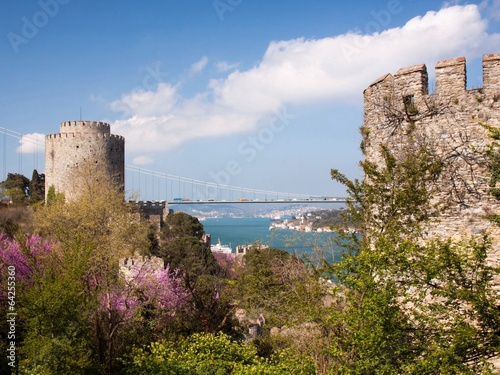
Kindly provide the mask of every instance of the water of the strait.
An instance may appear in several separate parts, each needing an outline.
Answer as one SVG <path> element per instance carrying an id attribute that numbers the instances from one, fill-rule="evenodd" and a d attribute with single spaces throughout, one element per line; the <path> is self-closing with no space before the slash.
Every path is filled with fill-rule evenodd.
<path id="1" fill-rule="evenodd" d="M 313 259 L 319 259 L 324 258 L 328 260 L 338 259 L 339 254 L 339 250 L 338 246 L 334 244 L 336 233 L 332 232 L 300 232 L 292 230 L 281 229 L 269 230 L 271 221 L 267 218 L 208 218 L 202 221 L 205 231 L 211 235 L 212 244 L 216 244 L 220 240 L 221 244 L 233 247 L 233 253 L 237 245 L 251 245 L 257 243 L 274 248 L 285 250 L 290 253 L 301 256 L 304 255 Z"/>

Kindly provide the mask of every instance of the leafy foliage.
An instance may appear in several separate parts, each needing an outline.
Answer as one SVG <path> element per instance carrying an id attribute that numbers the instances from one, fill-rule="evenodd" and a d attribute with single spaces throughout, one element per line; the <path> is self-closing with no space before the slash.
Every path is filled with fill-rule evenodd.
<path id="1" fill-rule="evenodd" d="M 87 246 L 94 248 L 93 254 L 96 262 L 105 261 L 112 271 L 116 266 L 119 258 L 133 255 L 137 251 L 148 247 L 148 229 L 146 225 L 138 220 L 128 205 L 124 201 L 121 188 L 114 185 L 113 181 L 105 176 L 94 175 L 87 180 L 87 188 L 82 188 L 80 196 L 74 201 L 66 202 L 55 192 L 55 197 L 46 206 L 37 208 L 34 214 L 34 228 L 44 236 L 55 239 L 64 246 L 71 247 L 77 242 L 81 242 Z"/>
<path id="2" fill-rule="evenodd" d="M 160 249 L 160 255 L 171 268 L 179 269 L 183 277 L 183 285 L 190 293 L 191 310 L 185 312 L 188 317 L 183 330 L 189 332 L 203 331 L 208 332 L 215 332 L 228 322 L 226 317 L 230 310 L 230 301 L 221 297 L 226 281 L 226 273 L 216 260 L 209 247 L 201 243 L 197 237 L 185 236 L 172 239 L 162 245 Z M 182 232 L 172 226 L 173 230 L 180 234 Z"/>
<path id="3" fill-rule="evenodd" d="M 209 248 L 203 244 L 195 237 L 190 236 L 186 236 L 173 239 L 167 242 L 161 247 L 160 254 L 166 263 L 172 267 L 181 269 L 185 275 L 187 283 L 195 282 L 198 276 L 206 274 L 215 275 L 220 271 L 219 266 Z"/>
<path id="4" fill-rule="evenodd" d="M 21 206 L 29 204 L 34 204 L 44 200 L 45 192 L 45 174 L 40 174 L 35 169 L 32 175 L 32 179 L 30 180 L 22 174 L 14 173 L 8 173 L 6 180 L 0 183 L 0 187 L 4 189 L 6 195 L 10 197 L 14 205 Z"/>
<path id="5" fill-rule="evenodd" d="M 49 205 L 37 207 L 33 215 L 34 227 L 51 244 L 47 251 L 34 253 L 30 249 L 45 248 L 11 238 L 5 238 L 1 244 L 4 264 L 16 263 L 20 280 L 18 292 L 23 298 L 19 302 L 24 308 L 19 310 L 20 319 L 24 324 L 18 328 L 24 333 L 19 347 L 26 359 L 20 365 L 27 371 L 55 374 L 62 373 L 111 372 L 118 367 L 117 356 L 129 350 L 132 344 L 144 344 L 155 339 L 184 307 L 186 294 L 179 275 L 168 268 L 146 276 L 142 271 L 132 269 L 128 279 L 121 278 L 118 271 L 119 258 L 129 257 L 148 248 L 148 229 L 123 200 L 123 193 L 101 175 L 97 180 L 87 179 L 99 184 L 99 189 L 89 185 L 76 200 L 66 203 L 58 198 Z"/>
<path id="6" fill-rule="evenodd" d="M 28 201 L 29 195 L 29 184 L 30 180 L 21 174 L 15 173 L 8 173 L 6 181 L 1 182 L 1 187 L 5 189 L 6 193 L 10 197 L 14 204 L 19 205 L 24 204 Z"/>
<path id="7" fill-rule="evenodd" d="M 93 249 L 82 242 L 75 243 L 73 248 L 62 247 L 59 243 L 44 242 L 38 235 L 32 235 L 23 242 L 7 237 L 0 238 L 0 272 L 4 277 L 8 266 L 16 269 L 17 310 L 19 318 L 18 332 L 23 334 L 17 339 L 22 360 L 19 364 L 20 371 L 56 374 L 81 373 L 101 368 L 106 369 L 116 368 L 116 355 L 128 351 L 132 344 L 141 344 L 157 339 L 159 334 L 178 316 L 186 303 L 188 294 L 182 286 L 178 273 L 167 268 L 152 272 L 138 265 L 130 269 L 126 279 L 109 277 L 106 273 L 96 273 L 90 267 Z M 5 289 L 0 288 L 0 300 L 6 301 Z"/>
<path id="8" fill-rule="evenodd" d="M 89 326 L 82 311 L 87 311 L 91 300 L 83 293 L 84 285 L 82 278 L 85 263 L 72 256 L 69 263 L 69 254 L 63 252 L 53 243 L 44 241 L 36 234 L 23 239 L 2 238 L 0 244 L 0 270 L 5 271 L 8 266 L 15 267 L 16 277 L 16 301 L 19 323 L 17 334 L 23 339 L 20 348 L 21 360 L 19 364 L 21 371 L 42 373 L 61 374 L 79 372 L 92 367 L 93 363 L 89 349 L 90 341 L 88 336 Z M 78 249 L 79 258 L 82 258 L 83 249 Z"/>
<path id="9" fill-rule="evenodd" d="M 65 200 L 64 194 L 62 193 L 56 193 L 55 188 L 52 184 L 48 189 L 46 205 L 49 206 L 60 204 L 63 204 Z"/>
<path id="10" fill-rule="evenodd" d="M 322 288 L 318 279 L 311 271 L 303 261 L 283 250 L 258 247 L 253 247 L 244 257 L 244 266 L 240 274 L 231 284 L 230 292 L 237 303 L 238 307 L 243 308 L 257 316 L 261 313 L 265 315 L 268 322 L 273 325 L 280 326 L 284 324 L 298 324 L 317 319 L 322 307 L 321 299 L 325 296 L 326 290 Z"/>
<path id="11" fill-rule="evenodd" d="M 498 200 L 500 200 L 500 143 L 498 142 L 500 139 L 500 128 L 493 127 L 483 123 L 480 123 L 483 127 L 489 131 L 489 136 L 493 141 L 487 146 L 486 153 L 485 151 L 488 161 L 488 168 L 490 172 L 489 186 L 490 188 L 490 194 Z M 490 217 L 491 221 L 495 223 L 498 226 L 500 226 L 500 216 L 497 214 L 491 214 Z"/>
<path id="12" fill-rule="evenodd" d="M 182 212 L 178 212 L 176 213 L 170 214 L 166 217 L 165 222 L 165 226 L 162 230 L 162 235 L 167 241 L 171 239 L 185 237 L 194 237 L 200 240 L 204 233 L 203 225 L 199 221 L 197 218 Z"/>
<path id="13" fill-rule="evenodd" d="M 195 217 L 181 213 L 169 215 L 161 235 L 155 236 L 123 200 L 123 191 L 104 176 L 81 173 L 83 192 L 77 199 L 68 202 L 52 188 L 48 193 L 47 206 L 34 206 L 33 225 L 18 225 L 18 215 L 2 226 L 7 232 L 0 236 L 0 273 L 3 280 L 8 266 L 15 265 L 17 278 L 19 371 L 23 373 L 52 374 L 82 373 L 175 374 L 490 374 L 491 370 L 488 360 L 500 351 L 500 315 L 491 281 L 499 270 L 487 263 L 492 244 L 489 236 L 455 239 L 428 239 L 426 232 L 429 223 L 441 213 L 446 202 L 437 200 L 437 185 L 447 167 L 446 161 L 422 146 L 414 146 L 397 158 L 386 146 L 380 149 L 381 164 L 365 160 L 360 164 L 366 177 L 361 181 L 351 181 L 334 169 L 331 177 L 345 185 L 351 198 L 344 213 L 345 226 L 360 228 L 362 235 L 342 230 L 337 243 L 344 249 L 339 263 L 324 263 L 323 269 L 317 269 L 287 252 L 256 246 L 241 260 L 216 259 L 203 239 L 203 226 Z M 247 309 L 249 318 L 264 313 L 266 323 L 264 334 L 249 344 L 234 340 L 248 326 L 231 318 L 236 308 Z M 148 268 L 147 263 L 135 263 L 120 273 L 118 260 L 146 254 L 152 249 L 166 261 L 166 268 Z M 490 191 L 496 198 L 500 176 L 500 153 L 495 140 L 486 151 L 491 172 Z M 5 324 L 0 322 L 0 349 L 4 350 Z M 13 175 L 7 185 L 15 189 L 22 178 Z M 0 288 L 0 302 L 7 298 L 3 284 Z M 499 138 L 497 129 L 488 127 L 494 140 Z M 279 335 L 270 334 L 268 326 L 277 327 Z M 36 235 L 23 234 L 31 227 L 36 230 Z M 0 303 L 0 312 L 5 316 L 5 303 Z M 34 173 L 32 180 L 40 182 L 42 177 Z M 499 223 L 498 215 L 492 215 L 492 222 Z M 37 190 L 35 182 L 28 191 Z"/>
<path id="14" fill-rule="evenodd" d="M 209 334 L 194 334 L 187 338 L 182 338 L 176 341 L 166 341 L 153 343 L 145 349 L 134 349 L 129 358 L 125 360 L 128 375 L 167 374 L 185 375 L 198 374 L 242 374 L 316 374 L 312 361 L 295 353 L 285 351 L 277 353 L 271 358 L 267 360 L 258 356 L 254 345 L 231 341 L 228 335 L 220 334 L 215 335 Z"/>
<path id="15" fill-rule="evenodd" d="M 43 202 L 45 199 L 45 174 L 39 174 L 36 169 L 33 172 L 32 177 L 29 183 L 30 205 L 38 202 Z"/>
<path id="16" fill-rule="evenodd" d="M 487 237 L 459 240 L 428 240 L 425 235 L 425 224 L 440 211 L 440 202 L 433 202 L 434 182 L 441 170 L 441 162 L 430 157 L 424 148 L 397 161 L 387 149 L 381 151 L 385 162 L 381 167 L 368 161 L 361 163 L 365 176 L 364 181 L 350 181 L 337 171 L 332 171 L 332 177 L 346 185 L 352 199 L 348 204 L 347 216 L 359 222 L 363 231 L 361 239 L 354 235 L 346 234 L 344 239 L 347 243 L 341 263 L 327 265 L 327 269 L 335 275 L 339 282 L 335 289 L 343 308 L 332 310 L 329 326 L 337 338 L 331 341 L 331 350 L 336 362 L 331 373 L 408 373 L 429 374 L 440 373 L 467 374 L 491 373 L 487 360 L 497 352 L 500 343 L 496 328 L 500 322 L 495 295 L 490 282 L 498 270 L 489 265 L 486 256 L 492 245 Z"/>
<path id="17" fill-rule="evenodd" d="M 22 231 L 29 231 L 30 224 L 31 220 L 31 210 L 26 207 L 9 207 L 0 209 L 0 233 L 2 232 L 9 237 L 13 237 L 17 234 Z"/>

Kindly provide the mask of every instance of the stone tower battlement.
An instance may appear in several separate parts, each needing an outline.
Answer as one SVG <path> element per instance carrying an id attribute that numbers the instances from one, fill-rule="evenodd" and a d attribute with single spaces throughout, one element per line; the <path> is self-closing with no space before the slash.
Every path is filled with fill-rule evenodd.
<path id="1" fill-rule="evenodd" d="M 482 91 L 485 97 L 498 95 L 500 91 L 500 53 L 484 55 L 482 60 L 483 68 L 483 87 L 478 89 L 467 90 L 466 59 L 463 57 L 439 61 L 435 68 L 436 77 L 435 84 L 435 93 L 442 97 L 459 97 L 465 95 L 475 95 L 478 90 Z M 365 98 L 365 102 L 375 95 L 380 96 L 395 95 L 402 98 L 409 95 L 413 95 L 415 100 L 421 100 L 429 95 L 429 89 L 427 67 L 423 64 L 399 69 L 394 75 L 387 74 L 374 81 L 364 92 Z"/>
<path id="2" fill-rule="evenodd" d="M 56 133 L 52 134 L 46 135 L 46 138 L 53 139 L 70 138 L 74 138 L 83 133 Z M 120 140 L 124 140 L 124 137 L 119 135 L 103 133 L 98 132 L 94 133 L 90 132 L 87 132 L 82 134 L 90 134 L 95 138 L 114 138 Z"/>
<path id="3" fill-rule="evenodd" d="M 500 100 L 500 53 L 484 55 L 482 60 L 483 76 L 483 87 L 467 90 L 466 62 L 464 57 L 445 60 L 438 62 L 435 68 L 436 77 L 434 93 L 430 94 L 428 75 L 426 66 L 422 64 L 400 69 L 393 75 L 387 74 L 374 81 L 364 92 L 365 125 L 386 121 L 399 121 L 403 119 L 409 121 L 418 120 L 445 112 L 449 114 L 456 113 L 468 114 L 476 120 L 483 121 L 488 120 L 493 121 L 492 125 L 499 125 L 498 113 L 497 111 Z M 400 112 L 400 119 L 398 120 L 396 112 Z"/>
<path id="4" fill-rule="evenodd" d="M 487 131 L 481 124 L 500 127 L 500 53 L 483 55 L 482 62 L 483 86 L 479 88 L 467 89 L 466 59 L 462 57 L 440 61 L 435 68 L 435 90 L 430 94 L 427 66 L 421 64 L 401 69 L 393 75 L 387 74 L 374 81 L 364 92 L 364 123 L 361 129 L 363 138 L 361 147 L 367 159 L 382 166 L 383 160 L 380 150 L 381 145 L 386 145 L 396 157 L 407 155 L 418 147 L 424 146 L 447 163 L 438 183 L 439 193 L 434 199 L 447 202 L 446 212 L 434 221 L 428 229 L 429 236 L 444 237 L 454 237 L 467 234 L 478 235 L 487 230 L 493 237 L 497 245 L 490 257 L 500 265 L 500 229 L 491 223 L 486 217 L 492 213 L 500 213 L 500 203 L 489 194 L 490 175 L 484 154 L 478 151 L 485 150 L 491 142 Z"/>
<path id="5" fill-rule="evenodd" d="M 168 214 L 168 203 L 165 201 L 129 201 L 130 206 L 131 205 L 139 211 L 143 217 L 156 226 L 159 231 L 163 227 L 165 223 L 165 219 Z"/>
<path id="6" fill-rule="evenodd" d="M 97 121 L 67 121 L 60 124 L 60 133 L 99 133 L 110 134 L 110 126 L 108 123 Z"/>
<path id="7" fill-rule="evenodd" d="M 111 134 L 109 123 L 94 121 L 67 121 L 60 124 L 60 133 L 46 135 L 45 141 L 46 145 L 45 156 L 46 169 L 45 174 L 46 195 L 52 185 L 57 192 L 64 193 L 66 200 L 70 201 L 76 198 L 81 190 L 81 183 L 75 180 L 77 173 L 84 165 L 92 167 L 93 173 L 103 173 L 112 178 L 117 185 L 123 187 L 124 183 L 125 140 L 122 136 Z"/>

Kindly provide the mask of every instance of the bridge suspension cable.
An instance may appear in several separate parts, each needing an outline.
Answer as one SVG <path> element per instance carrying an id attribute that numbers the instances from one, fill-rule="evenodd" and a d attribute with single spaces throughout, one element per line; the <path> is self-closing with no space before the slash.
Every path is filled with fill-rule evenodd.
<path id="1" fill-rule="evenodd" d="M 185 196 L 178 198 L 185 198 L 186 192 L 186 184 L 191 190 L 189 195 L 192 200 L 195 194 L 204 199 L 217 198 L 222 201 L 221 191 L 225 191 L 234 193 L 237 192 L 242 194 L 240 195 L 251 194 L 254 196 L 283 198 L 294 199 L 292 198 L 304 199 L 310 196 L 296 193 L 282 192 L 277 192 L 261 189 L 257 189 L 239 186 L 220 184 L 213 182 L 190 178 L 157 171 L 130 165 L 126 165 L 125 169 L 130 172 L 137 173 L 144 176 L 149 176 L 153 178 L 168 180 L 172 183 L 178 184 L 178 193 Z M 147 190 L 147 180 L 145 179 L 144 183 Z M 210 192 L 217 195 L 219 196 L 210 196 Z M 158 193 L 161 190 L 158 182 Z M 181 193 L 181 185 L 185 189 Z M 154 180 L 151 185 L 154 190 Z M 171 192 L 170 197 L 173 199 Z M 198 189 L 194 190 L 196 186 Z"/>
<path id="2" fill-rule="evenodd" d="M 133 174 L 138 174 L 138 194 L 145 200 L 166 200 L 183 199 L 210 200 L 214 199 L 219 201 L 245 199 L 249 198 L 268 200 L 268 199 L 277 200 L 285 199 L 290 200 L 300 200 L 312 198 L 323 198 L 319 196 L 285 192 L 279 192 L 218 183 L 213 181 L 205 181 L 176 175 L 126 164 L 125 169 Z M 3 134 L 2 145 L 2 172 L 0 179 L 7 178 L 7 160 L 8 150 L 7 137 L 19 140 L 16 146 L 18 155 L 18 170 L 22 175 L 23 161 L 23 145 L 30 144 L 35 145 L 32 151 L 34 169 L 38 169 L 38 154 L 45 149 L 45 140 L 18 132 L 4 127 L 0 127 L 0 134 Z M 126 174 L 127 188 L 134 190 L 135 184 L 134 176 Z"/>
<path id="3" fill-rule="evenodd" d="M 29 135 L 25 135 L 21 133 L 4 127 L 0 127 L 0 134 L 3 134 L 2 147 L 2 176 L 6 177 L 7 173 L 7 137 L 13 138 L 17 139 L 21 141 L 18 145 L 18 173 L 23 173 L 23 143 L 27 142 L 34 145 L 33 160 L 34 169 L 38 169 L 38 164 L 39 162 L 38 157 L 39 151 L 43 151 L 45 146 L 44 140 L 42 141 L 35 137 Z"/>

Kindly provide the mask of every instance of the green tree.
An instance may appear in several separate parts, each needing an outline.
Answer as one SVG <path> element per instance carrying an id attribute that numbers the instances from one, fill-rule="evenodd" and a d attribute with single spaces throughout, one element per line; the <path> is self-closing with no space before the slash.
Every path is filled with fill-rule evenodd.
<path id="1" fill-rule="evenodd" d="M 262 312 L 266 318 L 266 325 L 277 326 L 285 325 L 290 326 L 318 320 L 322 306 L 322 299 L 328 291 L 322 287 L 319 278 L 308 265 L 296 257 L 283 250 L 254 246 L 244 257 L 242 271 L 235 280 L 231 282 L 231 292 L 238 306 L 257 316 Z"/>
<path id="2" fill-rule="evenodd" d="M 14 205 L 22 206 L 28 204 L 29 194 L 29 186 L 30 180 L 21 174 L 13 173 L 8 173 L 6 180 L 0 183 L 0 186 L 5 189 L 5 194 L 10 197 Z"/>
<path id="3" fill-rule="evenodd" d="M 194 334 L 187 338 L 170 341 L 157 342 L 153 343 L 146 348 L 135 348 L 129 357 L 125 360 L 126 374 L 131 375 L 165 374 L 180 375 L 202 374 L 207 375 L 230 374 L 281 375 L 295 374 L 300 375 L 315 374 L 314 365 L 310 359 L 302 356 L 298 353 L 286 350 L 281 351 L 266 359 L 259 356 L 255 347 L 251 344 L 245 344 L 231 340 L 229 336 L 222 334 Z"/>
<path id="4" fill-rule="evenodd" d="M 28 196 L 29 190 L 29 185 L 30 181 L 28 178 L 21 174 L 15 173 L 8 173 L 7 178 L 6 180 L 0 183 L 1 186 L 6 189 L 18 188 L 22 190 L 23 193 L 27 196 Z"/>
<path id="5" fill-rule="evenodd" d="M 216 260 L 209 247 L 197 238 L 189 235 L 172 239 L 163 244 L 160 249 L 160 255 L 172 269 L 179 269 L 183 276 L 184 285 L 191 295 L 190 301 L 193 308 L 185 313 L 191 318 L 186 319 L 184 328 L 187 332 L 200 331 L 215 332 L 222 328 L 228 321 L 226 317 L 230 310 L 229 301 L 223 297 L 223 292 L 226 282 L 226 273 Z M 177 229 L 172 225 L 171 230 L 181 235 L 182 231 Z M 190 219 L 181 223 L 191 222 Z M 193 232 L 188 229 L 188 234 Z"/>
<path id="6" fill-rule="evenodd" d="M 183 327 L 180 328 L 182 333 L 200 332 L 216 332 L 222 329 L 229 331 L 231 321 L 228 317 L 232 310 L 230 306 L 231 302 L 223 292 L 228 278 L 228 273 L 216 260 L 208 244 L 202 241 L 204 233 L 203 226 L 198 219 L 185 213 L 180 212 L 166 216 L 166 226 L 162 230 L 162 240 L 159 250 L 159 254 L 172 269 L 179 269 L 183 276 L 184 285 L 190 293 L 190 311 L 185 311 L 186 317 Z"/>
<path id="7" fill-rule="evenodd" d="M 162 229 L 162 236 L 166 239 L 178 238 L 183 237 L 194 237 L 200 240 L 205 233 L 202 225 L 197 218 L 185 213 L 181 212 L 176 213 L 168 215 L 165 220 L 165 225 Z"/>
<path id="8" fill-rule="evenodd" d="M 52 184 L 48 190 L 46 204 L 48 206 L 63 204 L 65 200 L 64 194 L 62 193 L 56 193 L 55 188 Z"/>
<path id="9" fill-rule="evenodd" d="M 89 294 L 84 292 L 87 288 L 85 281 L 87 263 L 90 256 L 89 249 L 79 246 L 69 249 L 58 249 L 44 253 L 29 251 L 25 247 L 23 251 L 31 265 L 33 273 L 31 279 L 18 283 L 19 293 L 19 316 L 23 322 L 22 329 L 23 334 L 19 352 L 21 360 L 19 366 L 23 373 L 51 374 L 90 373 L 99 367 L 97 357 L 92 353 L 93 340 L 91 323 L 88 318 L 88 314 L 95 308 L 95 301 Z"/>
<path id="10" fill-rule="evenodd" d="M 45 197 L 45 174 L 39 174 L 36 169 L 33 172 L 31 180 L 29 183 L 29 190 L 30 204 L 34 204 L 38 202 L 44 201 Z"/>
<path id="11" fill-rule="evenodd" d="M 184 236 L 173 239 L 167 242 L 161 247 L 160 254 L 166 263 L 170 265 L 173 269 L 179 269 L 184 273 L 187 283 L 195 282 L 200 275 L 206 274 L 215 275 L 219 274 L 221 270 L 218 264 L 207 245 L 201 243 L 196 237 L 188 236 Z"/>
<path id="12" fill-rule="evenodd" d="M 149 232 L 146 223 L 141 222 L 136 216 L 132 209 L 124 200 L 124 196 L 121 187 L 115 185 L 112 179 L 104 174 L 100 175 L 91 170 L 86 171 L 82 166 L 74 180 L 81 181 L 81 193 L 75 201 L 65 202 L 60 193 L 55 192 L 53 186 L 49 188 L 48 206 L 38 208 L 34 214 L 36 228 L 42 235 L 54 238 L 66 246 L 71 246 L 78 241 L 94 248 L 93 254 L 97 257 L 96 261 L 105 260 L 110 263 L 112 268 L 116 268 L 116 261 L 121 257 L 130 256 L 137 252 L 139 253 L 149 245 L 148 238 Z M 53 198 L 49 197 L 54 193 Z"/>
<path id="13" fill-rule="evenodd" d="M 235 278 L 229 281 L 226 290 L 238 311 L 238 325 L 235 325 L 235 331 L 253 342 L 256 346 L 260 355 L 267 357 L 277 351 L 287 348 L 313 361 L 319 374 L 329 365 L 328 342 L 328 336 L 325 332 L 327 314 L 331 307 L 329 303 L 331 299 L 329 283 L 320 277 L 312 265 L 283 250 L 268 248 L 254 245 L 241 262 L 242 266 Z M 256 318 L 262 315 L 265 320 L 261 334 L 257 337 L 248 329 L 253 327 Z"/>
<path id="14" fill-rule="evenodd" d="M 118 271 L 119 259 L 132 256 L 137 253 L 144 253 L 149 247 L 148 237 L 149 231 L 147 225 L 141 221 L 124 199 L 121 187 L 117 187 L 108 176 L 91 173 L 85 176 L 85 168 L 79 171 L 82 182 L 81 194 L 74 200 L 65 203 L 62 199 L 49 200 L 49 205 L 37 207 L 34 213 L 34 228 L 46 238 L 57 242 L 63 254 L 71 254 L 65 260 L 64 266 L 72 268 L 72 263 L 79 264 L 78 256 L 82 257 L 81 261 L 85 263 L 85 273 L 82 277 L 85 287 L 79 290 L 92 299 L 79 311 L 91 322 L 89 326 L 90 332 L 92 353 L 96 363 L 102 366 L 103 372 L 110 373 L 117 365 L 116 358 L 136 340 L 140 342 L 140 331 L 131 329 L 124 321 L 124 316 L 110 306 L 116 292 L 125 283 L 119 276 Z M 75 249 L 85 250 L 79 253 Z M 138 336 L 133 336 L 134 331 Z"/>
<path id="15" fill-rule="evenodd" d="M 4 190 L 5 194 L 10 197 L 14 205 L 23 206 L 21 205 L 33 204 L 44 200 L 45 194 L 45 174 L 39 174 L 36 169 L 33 172 L 31 181 L 22 174 L 12 173 L 8 173 L 6 180 L 0 183 L 0 187 Z"/>
<path id="16" fill-rule="evenodd" d="M 497 353 L 499 345 L 497 330 L 500 319 L 491 282 L 493 275 L 499 271 L 487 263 L 487 253 L 492 247 L 487 237 L 453 240 L 428 239 L 424 231 L 431 219 L 440 213 L 446 202 L 436 202 L 437 188 L 436 183 L 445 163 L 423 147 L 410 149 L 399 160 L 384 146 L 381 151 L 384 163 L 380 166 L 365 160 L 361 164 L 365 177 L 362 181 L 351 181 L 336 170 L 332 170 L 332 178 L 344 184 L 351 198 L 346 215 L 362 229 L 362 235 L 346 234 L 338 244 L 345 246 L 341 262 L 328 265 L 327 271 L 335 276 L 337 283 L 335 290 L 338 297 L 329 319 L 329 329 L 332 333 L 331 350 L 334 362 L 331 373 L 444 374 L 468 374 L 491 373 L 487 360 Z"/>

